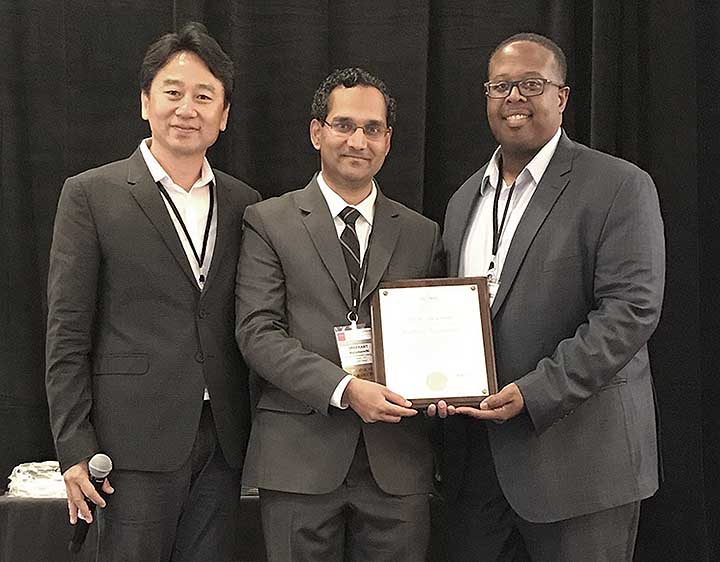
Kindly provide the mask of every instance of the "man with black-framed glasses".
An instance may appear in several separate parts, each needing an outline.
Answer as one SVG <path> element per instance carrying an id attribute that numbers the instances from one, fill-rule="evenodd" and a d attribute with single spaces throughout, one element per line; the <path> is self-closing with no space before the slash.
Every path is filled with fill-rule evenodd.
<path id="1" fill-rule="evenodd" d="M 564 54 L 553 41 L 535 34 L 518 34 L 502 42 L 491 54 L 485 86 L 488 121 L 499 146 L 491 160 L 463 184 L 448 204 L 444 236 L 450 275 L 487 275 L 490 287 L 495 354 L 500 391 L 474 407 L 455 407 L 441 402 L 429 410 L 445 419 L 444 479 L 448 498 L 449 559 L 453 562 L 509 562 L 522 553 L 535 562 L 632 562 L 641 500 L 653 495 L 658 487 L 658 458 L 654 401 L 647 342 L 658 323 L 663 295 L 665 262 L 663 226 L 655 187 L 649 175 L 633 165 L 571 141 L 560 127 L 569 95 Z"/>
<path id="2" fill-rule="evenodd" d="M 237 287 L 237 339 L 246 361 L 262 382 L 244 473 L 246 485 L 258 486 L 268 562 L 309 561 L 418 562 L 424 560 L 429 537 L 429 493 L 432 487 L 432 452 L 422 418 L 407 400 L 381 385 L 348 375 L 355 369 L 347 343 L 362 347 L 369 335 L 369 298 L 382 280 L 440 276 L 444 273 L 439 225 L 383 195 L 374 177 L 389 152 L 396 105 L 383 82 L 362 69 L 348 68 L 331 73 L 316 91 L 311 109 L 310 140 L 320 155 L 321 170 L 304 188 L 247 208 Z"/>

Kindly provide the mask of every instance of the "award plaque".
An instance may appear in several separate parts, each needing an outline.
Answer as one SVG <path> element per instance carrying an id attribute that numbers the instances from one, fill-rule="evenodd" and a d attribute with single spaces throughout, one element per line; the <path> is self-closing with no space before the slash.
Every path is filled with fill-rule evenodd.
<path id="1" fill-rule="evenodd" d="M 442 399 L 453 405 L 477 405 L 486 397 L 497 392 L 497 384 L 492 337 L 490 307 L 486 277 L 423 279 L 383 282 L 379 285 L 371 304 L 374 374 L 376 381 L 411 401 L 414 408 L 423 408 Z"/>

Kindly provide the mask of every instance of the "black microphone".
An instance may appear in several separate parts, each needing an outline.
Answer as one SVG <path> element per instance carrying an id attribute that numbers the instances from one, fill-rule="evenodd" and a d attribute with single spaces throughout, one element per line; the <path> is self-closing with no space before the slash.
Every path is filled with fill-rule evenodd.
<path id="1" fill-rule="evenodd" d="M 106 454 L 99 453 L 92 456 L 88 464 L 89 474 L 90 480 L 95 488 L 105 500 L 105 496 L 102 490 L 102 484 L 112 469 L 112 461 Z M 78 518 L 75 528 L 73 536 L 68 546 L 70 553 L 78 553 L 85 541 L 89 528 L 89 523 L 82 519 Z M 88 501 L 89 509 L 94 521 L 95 513 L 95 505 L 92 501 Z"/>

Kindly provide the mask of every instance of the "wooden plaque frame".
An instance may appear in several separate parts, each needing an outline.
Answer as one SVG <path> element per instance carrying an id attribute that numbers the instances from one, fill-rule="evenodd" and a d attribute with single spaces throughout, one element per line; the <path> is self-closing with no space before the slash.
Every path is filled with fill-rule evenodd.
<path id="1" fill-rule="evenodd" d="M 387 386 L 387 374 L 385 370 L 386 356 L 394 350 L 389 349 L 383 338 L 383 314 L 380 295 L 387 296 L 390 290 L 401 288 L 414 288 L 423 289 L 444 286 L 466 286 L 477 293 L 478 313 L 480 317 L 481 333 L 477 334 L 478 343 L 483 344 L 488 387 L 488 394 L 481 395 L 471 394 L 459 396 L 436 397 L 420 396 L 404 396 L 412 402 L 414 408 L 426 408 L 429 404 L 436 403 L 441 399 L 450 404 L 458 406 L 463 405 L 477 406 L 486 397 L 497 392 L 497 379 L 492 335 L 490 303 L 486 277 L 469 277 L 464 278 L 420 279 L 392 281 L 381 283 L 372 298 L 371 307 L 374 377 L 377 382 Z"/>

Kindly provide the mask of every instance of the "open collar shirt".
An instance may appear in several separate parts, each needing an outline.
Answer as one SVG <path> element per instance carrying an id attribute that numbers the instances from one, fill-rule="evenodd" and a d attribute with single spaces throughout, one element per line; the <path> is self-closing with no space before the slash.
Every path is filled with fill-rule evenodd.
<path id="1" fill-rule="evenodd" d="M 494 261 L 493 276 L 502 282 L 501 272 L 513 237 L 522 217 L 555 152 L 561 136 L 560 127 L 555 134 L 538 152 L 518 175 L 515 181 L 515 189 L 511 200 L 508 205 L 508 197 L 511 187 L 500 176 L 500 161 L 502 153 L 501 145 L 496 149 L 486 170 L 481 183 L 480 198 L 472 215 L 463 244 L 459 265 L 459 276 L 464 277 L 488 275 L 490 262 Z M 507 204 L 508 210 L 506 219 L 500 234 L 497 255 L 492 257 L 493 231 L 493 222 L 492 218 L 494 197 L 497 187 L 501 182 L 499 199 L 497 225 L 501 224 L 503 213 Z"/>

